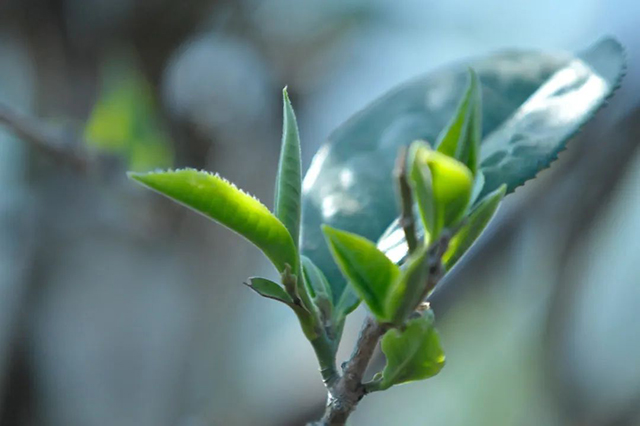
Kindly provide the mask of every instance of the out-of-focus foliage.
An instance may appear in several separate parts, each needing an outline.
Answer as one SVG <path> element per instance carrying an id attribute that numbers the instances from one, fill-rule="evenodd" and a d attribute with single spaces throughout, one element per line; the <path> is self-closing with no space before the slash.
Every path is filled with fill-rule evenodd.
<path id="1" fill-rule="evenodd" d="M 146 171 L 156 168 L 170 167 L 173 163 L 173 155 L 170 138 L 164 128 L 156 103 L 156 97 L 149 83 L 135 66 L 136 62 L 131 55 L 109 55 L 101 71 L 102 83 L 98 98 L 85 128 L 85 138 L 90 146 L 105 152 L 122 156 L 126 161 L 129 169 L 135 171 Z"/>

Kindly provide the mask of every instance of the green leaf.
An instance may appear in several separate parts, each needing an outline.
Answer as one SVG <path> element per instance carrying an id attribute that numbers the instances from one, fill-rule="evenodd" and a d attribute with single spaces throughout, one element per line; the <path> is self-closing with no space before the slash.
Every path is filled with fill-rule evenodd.
<path id="1" fill-rule="evenodd" d="M 293 302 L 290 296 L 285 291 L 282 286 L 268 279 L 260 277 L 251 277 L 249 280 L 248 286 L 262 296 L 268 298 L 280 301 L 290 306 Z"/>
<path id="2" fill-rule="evenodd" d="M 469 169 L 462 163 L 441 153 L 423 146 L 413 150 L 413 160 L 411 177 L 422 218 L 426 229 L 432 239 L 436 239 L 442 229 L 456 223 L 464 214 L 470 201 L 473 184 L 473 177 Z"/>
<path id="3" fill-rule="evenodd" d="M 222 224 L 241 235 L 261 249 L 281 273 L 285 271 L 285 267 L 288 263 L 295 272 L 297 265 L 297 251 L 289 233 L 283 224 L 262 204 L 256 199 L 240 190 L 234 185 L 217 175 L 192 169 L 182 169 L 173 171 L 164 171 L 145 173 L 129 173 L 129 177 L 158 192 Z"/>
<path id="4" fill-rule="evenodd" d="M 428 261 L 429 247 L 423 244 L 416 252 L 411 255 L 403 268 L 400 276 L 394 283 L 387 300 L 386 311 L 389 318 L 396 324 L 401 324 L 416 308 L 426 296 L 427 288 L 428 269 L 429 269 Z"/>
<path id="5" fill-rule="evenodd" d="M 315 305 L 325 318 L 330 318 L 332 313 L 333 305 L 333 298 L 331 292 L 331 288 L 324 275 L 310 259 L 304 256 L 301 256 L 301 261 L 303 269 L 304 282 L 308 293 Z"/>
<path id="6" fill-rule="evenodd" d="M 469 72 L 469 83 L 466 91 L 459 105 L 450 122 L 447 126 L 440 134 L 436 143 L 437 151 L 446 155 L 455 158 L 465 164 L 471 171 L 474 176 L 478 169 L 480 142 L 482 135 L 482 114 L 480 85 L 477 74 L 470 67 Z"/>
<path id="7" fill-rule="evenodd" d="M 285 88 L 283 92 L 283 125 L 281 151 L 276 181 L 275 200 L 275 215 L 285 225 L 292 237 L 295 245 L 298 246 L 299 241 L 301 206 L 301 156 L 299 132 L 294 111 Z"/>
<path id="8" fill-rule="evenodd" d="M 322 227 L 330 249 L 336 262 L 354 290 L 367 305 L 370 311 L 381 321 L 386 321 L 385 307 L 386 299 L 392 284 L 400 274 L 399 268 L 394 264 L 368 240 L 357 235 L 332 228 L 328 226 Z"/>
<path id="9" fill-rule="evenodd" d="M 129 169 L 136 171 L 145 171 L 160 167 L 171 167 L 173 160 L 172 143 L 159 115 L 153 88 L 138 69 L 135 58 L 129 54 L 118 53 L 108 54 L 107 59 L 101 70 L 101 89 L 84 130 L 84 139 L 88 145 L 100 151 L 120 156 L 125 159 Z"/>
<path id="10" fill-rule="evenodd" d="M 425 229 L 424 245 L 428 245 L 437 227 L 437 209 L 434 200 L 433 185 L 433 181 L 430 169 L 426 164 L 426 158 L 432 150 L 427 143 L 422 141 L 416 141 L 411 144 L 407 160 L 410 168 L 409 179 L 418 207 L 421 219 Z"/>
<path id="11" fill-rule="evenodd" d="M 346 285 L 323 240 L 320 225 L 324 223 L 376 241 L 397 217 L 396 190 L 392 175 L 399 148 L 419 139 L 434 141 L 450 121 L 467 87 L 469 65 L 477 72 L 482 94 L 482 118 L 481 169 L 487 178 L 480 197 L 495 190 L 505 182 L 508 194 L 549 165 L 566 145 L 567 140 L 587 122 L 618 86 L 624 69 L 624 55 L 621 47 L 614 39 L 604 39 L 579 55 L 564 53 L 511 49 L 450 65 L 396 87 L 350 118 L 332 134 L 315 156 L 303 183 L 303 226 L 301 249 L 325 274 L 332 287 L 334 300 L 340 300 Z M 344 185 L 346 176 L 350 185 Z"/>
<path id="12" fill-rule="evenodd" d="M 485 196 L 471 212 L 466 222 L 451 240 L 449 244 L 449 247 L 443 256 L 443 261 L 447 270 L 451 269 L 455 264 L 466 252 L 482 233 L 494 215 L 506 193 L 506 185 L 503 185 L 493 192 Z"/>
<path id="13" fill-rule="evenodd" d="M 427 315 L 408 322 L 405 330 L 393 329 L 386 333 L 382 338 L 381 347 L 387 359 L 387 363 L 382 373 L 379 389 L 383 390 L 395 385 L 412 381 L 421 380 L 434 376 L 443 368 L 445 361 L 445 356 L 439 342 L 439 337 L 433 325 L 433 319 Z"/>
<path id="14" fill-rule="evenodd" d="M 473 177 L 468 168 L 456 160 L 433 151 L 426 161 L 432 176 L 434 200 L 437 207 L 437 230 L 445 228 L 456 223 L 463 215 L 469 203 L 473 184 Z"/>

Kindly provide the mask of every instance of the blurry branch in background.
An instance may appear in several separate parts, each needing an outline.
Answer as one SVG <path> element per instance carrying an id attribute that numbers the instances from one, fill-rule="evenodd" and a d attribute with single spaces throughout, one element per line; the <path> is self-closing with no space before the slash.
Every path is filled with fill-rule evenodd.
<path id="1" fill-rule="evenodd" d="M 8 129 L 35 149 L 40 151 L 58 162 L 69 166 L 76 171 L 82 173 L 86 173 L 92 164 L 97 160 L 87 152 L 80 143 L 64 141 L 61 137 L 48 130 L 38 119 L 21 114 L 0 103 L 0 125 Z"/>

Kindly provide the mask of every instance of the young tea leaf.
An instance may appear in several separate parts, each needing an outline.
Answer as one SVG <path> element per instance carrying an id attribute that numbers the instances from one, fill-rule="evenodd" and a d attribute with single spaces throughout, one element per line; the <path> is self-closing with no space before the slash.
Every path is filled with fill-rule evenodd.
<path id="1" fill-rule="evenodd" d="M 443 368 L 445 361 L 445 356 L 439 342 L 439 337 L 433 325 L 433 319 L 427 315 L 408 322 L 405 330 L 393 329 L 386 333 L 382 339 L 381 347 L 387 359 L 387 363 L 382 373 L 382 377 L 378 389 L 383 390 L 395 385 L 412 381 L 421 380 L 434 376 Z"/>
<path id="2" fill-rule="evenodd" d="M 491 220 L 506 193 L 507 188 L 504 184 L 493 192 L 484 197 L 472 211 L 463 227 L 452 238 L 449 244 L 449 247 L 443 256 L 443 261 L 446 269 L 450 270 L 478 238 Z"/>
<path id="3" fill-rule="evenodd" d="M 408 158 L 408 162 L 410 169 L 410 184 L 417 202 L 418 208 L 426 232 L 423 244 L 428 245 L 431 237 L 437 230 L 437 213 L 433 190 L 433 181 L 429 167 L 426 164 L 426 158 L 432 151 L 428 144 L 422 141 L 414 141 L 410 147 Z"/>
<path id="4" fill-rule="evenodd" d="M 301 259 L 304 281 L 307 291 L 315 305 L 325 318 L 330 318 L 331 316 L 333 306 L 332 299 L 331 288 L 322 271 L 308 258 L 301 255 Z"/>
<path id="5" fill-rule="evenodd" d="M 455 113 L 457 104 L 464 95 L 469 79 L 468 66 L 476 69 L 482 88 L 482 128 L 484 139 L 481 144 L 480 161 L 485 180 L 479 199 L 506 183 L 508 194 L 550 165 L 572 136 L 587 122 L 619 86 L 625 67 L 624 50 L 615 39 L 602 39 L 584 52 L 574 55 L 563 52 L 547 52 L 511 49 L 445 67 L 396 87 L 350 118 L 328 137 L 313 159 L 303 185 L 303 228 L 301 248 L 322 270 L 331 284 L 335 300 L 339 300 L 347 287 L 326 246 L 320 227 L 323 223 L 361 235 L 370 240 L 377 240 L 397 216 L 396 204 L 397 192 L 391 176 L 399 148 L 417 139 L 436 141 L 439 134 Z M 393 258 L 405 258 L 402 249 L 398 247 Z M 348 201 L 332 204 L 328 209 L 326 199 Z M 351 185 L 342 185 L 340 179 L 346 175 Z"/>
<path id="6" fill-rule="evenodd" d="M 182 169 L 173 171 L 164 171 L 145 173 L 129 173 L 129 177 L 158 192 L 222 224 L 241 235 L 261 249 L 282 274 L 287 264 L 295 271 L 298 265 L 296 248 L 290 234 L 282 223 L 262 204 L 256 199 L 240 190 L 224 179 L 210 173 L 193 169 Z"/>
<path id="7" fill-rule="evenodd" d="M 427 245 L 423 245 L 410 256 L 405 265 L 398 280 L 394 283 L 387 301 L 386 310 L 387 314 L 395 324 L 401 324 L 415 309 L 425 295 L 427 288 L 428 266 L 428 257 L 429 249 Z"/>
<path id="8" fill-rule="evenodd" d="M 283 92 L 283 125 L 281 151 L 276 181 L 275 200 L 275 214 L 285 226 L 293 238 L 294 243 L 297 248 L 299 241 L 301 206 L 301 156 L 299 132 L 294 111 L 285 88 Z"/>
<path id="9" fill-rule="evenodd" d="M 351 285 L 354 290 L 367 305 L 370 311 L 381 321 L 387 321 L 385 309 L 386 300 L 392 284 L 400 274 L 399 267 L 394 264 L 381 252 L 376 248 L 375 244 L 364 238 L 354 234 L 332 228 L 328 226 L 321 227 L 325 235 L 331 252 L 340 269 Z"/>
<path id="10" fill-rule="evenodd" d="M 448 125 L 441 133 L 436 144 L 437 150 L 446 155 L 457 159 L 466 165 L 471 171 L 474 176 L 478 168 L 479 158 L 480 142 L 482 135 L 482 114 L 480 85 L 477 74 L 470 67 L 469 72 L 469 83 L 465 93 L 457 109 Z"/>
<path id="11" fill-rule="evenodd" d="M 463 164 L 458 161 L 439 152 L 433 151 L 426 147 L 417 148 L 413 160 L 411 177 L 425 227 L 432 239 L 436 239 L 442 229 L 456 223 L 464 214 L 470 201 L 473 185 L 473 177 L 469 169 Z"/>
<path id="12" fill-rule="evenodd" d="M 282 286 L 268 279 L 260 277 L 251 277 L 249 280 L 248 286 L 262 296 L 268 298 L 280 301 L 288 305 L 292 304 L 293 301 L 283 288 Z"/>

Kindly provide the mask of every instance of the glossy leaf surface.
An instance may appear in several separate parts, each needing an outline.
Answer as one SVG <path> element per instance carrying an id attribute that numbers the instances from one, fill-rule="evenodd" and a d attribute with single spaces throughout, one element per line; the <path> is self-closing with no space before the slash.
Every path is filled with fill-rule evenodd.
<path id="1" fill-rule="evenodd" d="M 269 258 L 280 272 L 284 272 L 286 263 L 290 265 L 293 271 L 297 268 L 297 252 L 290 234 L 282 223 L 262 204 L 258 200 L 242 191 L 221 177 L 207 172 L 190 169 L 179 169 L 181 170 L 144 173 L 129 173 L 131 178 L 156 191 L 222 224 L 241 235 L 254 244 Z"/>
<path id="2" fill-rule="evenodd" d="M 450 121 L 467 87 L 468 67 L 472 67 L 477 73 L 482 94 L 482 139 L 479 165 L 486 178 L 480 196 L 486 195 L 505 183 L 509 193 L 548 166 L 565 146 L 567 140 L 591 117 L 619 84 L 624 68 L 624 57 L 621 46 L 613 39 L 604 39 L 579 55 L 516 50 L 502 52 L 440 69 L 404 84 L 388 93 L 357 114 L 334 132 L 317 153 L 303 182 L 303 216 L 302 249 L 325 273 L 332 286 L 334 299 L 339 300 L 346 286 L 326 247 L 320 228 L 323 223 L 361 235 L 371 240 L 377 240 L 398 215 L 392 172 L 399 147 L 418 139 L 434 141 Z M 403 258 L 401 245 L 397 245 L 394 258 Z"/>

